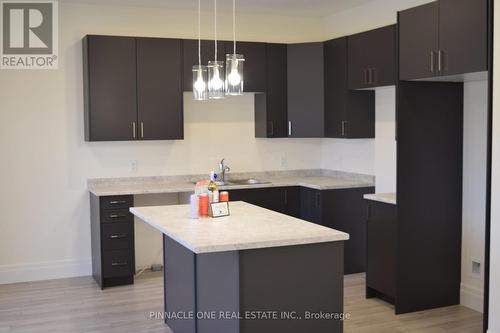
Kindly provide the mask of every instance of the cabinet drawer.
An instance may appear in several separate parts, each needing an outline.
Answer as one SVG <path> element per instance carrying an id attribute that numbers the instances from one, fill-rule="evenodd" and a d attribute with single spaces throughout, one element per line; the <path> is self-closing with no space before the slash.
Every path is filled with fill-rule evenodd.
<path id="1" fill-rule="evenodd" d="M 115 251 L 103 251 L 102 265 L 103 273 L 103 278 L 114 277 L 118 277 L 129 276 L 134 274 L 135 267 L 134 256 L 132 250 L 119 250 Z"/>
<path id="2" fill-rule="evenodd" d="M 102 246 L 103 250 L 114 250 L 133 249 L 134 236 L 133 223 L 129 222 L 130 223 L 108 223 L 102 225 Z"/>
<path id="3" fill-rule="evenodd" d="M 130 196 L 109 196 L 101 197 L 100 200 L 101 208 L 102 210 L 115 209 L 127 209 L 133 206 L 133 196 L 129 195 Z"/>
<path id="4" fill-rule="evenodd" d="M 101 215 L 101 219 L 102 223 L 125 223 L 123 222 L 131 223 L 134 221 L 133 216 L 129 211 L 128 209 L 118 209 L 116 210 L 107 210 L 102 212 Z"/>

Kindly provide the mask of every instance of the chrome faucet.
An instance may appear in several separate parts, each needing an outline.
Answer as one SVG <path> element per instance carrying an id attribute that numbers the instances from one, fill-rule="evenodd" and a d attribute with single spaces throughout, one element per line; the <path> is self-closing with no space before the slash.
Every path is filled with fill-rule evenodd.
<path id="1" fill-rule="evenodd" d="M 221 180 L 222 184 L 225 184 L 225 178 L 226 172 L 230 172 L 230 167 L 224 164 L 225 158 L 223 158 L 220 163 L 219 165 L 220 177 L 220 182 Z"/>

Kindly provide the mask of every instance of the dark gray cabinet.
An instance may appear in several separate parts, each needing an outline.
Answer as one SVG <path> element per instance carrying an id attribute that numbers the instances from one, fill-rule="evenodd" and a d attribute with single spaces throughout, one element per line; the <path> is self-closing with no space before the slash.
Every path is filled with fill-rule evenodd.
<path id="1" fill-rule="evenodd" d="M 419 311 L 431 308 L 460 304 L 461 263 L 463 146 L 463 83 L 404 81 L 400 81 L 398 89 L 398 106 L 397 187 L 398 248 L 396 313 Z"/>
<path id="2" fill-rule="evenodd" d="M 394 304 L 396 295 L 396 279 L 397 245 L 397 210 L 396 205 L 374 201 L 367 200 L 367 260 L 366 279 L 367 297 L 380 297 Z"/>
<path id="3" fill-rule="evenodd" d="M 366 213 L 363 195 L 375 192 L 375 187 L 368 187 L 364 188 L 357 188 L 326 190 L 318 190 L 306 188 L 301 188 L 300 217 L 305 220 L 348 233 L 351 238 L 345 242 L 345 274 L 350 274 L 362 272 L 366 271 Z"/>
<path id="4" fill-rule="evenodd" d="M 255 94 L 255 136 L 262 138 L 282 138 L 288 136 L 287 112 L 287 48 L 286 44 L 267 44 L 266 59 L 266 66 L 267 70 L 266 81 L 266 94 Z"/>
<path id="5" fill-rule="evenodd" d="M 133 196 L 129 195 L 119 196 L 109 196 L 99 197 L 90 193 L 91 226 L 92 275 L 99 286 L 103 289 L 107 287 L 134 283 L 135 265 L 134 226 L 134 220 L 133 215 L 129 212 L 129 208 L 133 206 Z"/>
<path id="6" fill-rule="evenodd" d="M 396 78 L 396 25 L 388 26 L 357 34 L 348 37 L 348 57 L 349 61 L 348 70 L 348 84 L 350 89 L 358 89 L 394 85 Z"/>
<path id="7" fill-rule="evenodd" d="M 138 123 L 138 138 L 142 140 L 164 140 L 183 139 L 183 103 L 182 80 L 182 55 L 181 40 L 175 39 L 147 38 L 137 38 L 137 101 Z"/>
<path id="8" fill-rule="evenodd" d="M 172 39 L 139 38 L 89 35 L 84 38 L 83 43 L 85 123 L 85 140 L 90 141 L 160 140 L 183 138 L 182 75 L 182 56 L 180 40 Z"/>
<path id="9" fill-rule="evenodd" d="M 287 49 L 287 91 L 288 100 L 287 104 L 288 122 L 288 136 L 298 138 L 324 137 L 324 46 L 322 42 L 312 43 L 288 44 Z"/>
<path id="10" fill-rule="evenodd" d="M 241 190 L 234 190 L 230 191 L 230 201 L 244 201 L 251 204 L 257 205 L 257 206 L 275 211 L 298 218 L 300 214 L 300 189 L 297 187 L 274 187 L 272 188 L 249 189 Z"/>
<path id="11" fill-rule="evenodd" d="M 348 89 L 348 60 L 347 37 L 343 37 L 336 39 L 327 41 L 324 45 L 325 87 L 325 125 L 325 137 L 336 138 L 375 138 L 375 95 L 374 91 L 353 91 Z"/>
<path id="12" fill-rule="evenodd" d="M 398 13 L 399 39 L 399 76 L 401 80 L 419 79 L 478 72 L 487 70 L 487 0 L 442 0 L 402 11 Z"/>
<path id="13" fill-rule="evenodd" d="M 85 141 L 109 141 L 132 140 L 136 138 L 137 132 L 137 91 L 136 68 L 136 38 L 124 37 L 100 36 L 86 36 L 83 41 L 84 85 L 85 135 Z"/>

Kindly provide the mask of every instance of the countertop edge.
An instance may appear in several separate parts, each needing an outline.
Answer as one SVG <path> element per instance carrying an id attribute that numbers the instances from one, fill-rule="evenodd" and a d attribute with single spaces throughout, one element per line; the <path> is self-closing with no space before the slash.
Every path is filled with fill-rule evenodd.
<path id="1" fill-rule="evenodd" d="M 397 199 L 395 198 L 395 194 L 391 193 L 386 193 L 384 194 L 366 194 L 362 197 L 366 200 L 384 203 L 393 205 L 397 205 Z M 394 198 L 388 197 L 391 196 L 394 195 Z"/>

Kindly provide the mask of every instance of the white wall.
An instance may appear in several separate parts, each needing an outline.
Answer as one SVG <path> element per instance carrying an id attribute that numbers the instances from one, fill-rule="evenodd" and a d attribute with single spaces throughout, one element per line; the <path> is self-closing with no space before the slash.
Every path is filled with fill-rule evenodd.
<path id="1" fill-rule="evenodd" d="M 500 104 L 500 84 L 496 84 L 500 81 L 500 22 L 500 6 L 495 6 L 494 13 L 495 18 L 494 27 L 494 52 L 493 105 L 493 153 L 492 160 L 492 198 L 491 225 L 490 274 L 489 317 L 489 333 L 500 333 L 500 298 L 500 205 L 498 204 L 500 201 Z"/>
<path id="2" fill-rule="evenodd" d="M 464 84 L 464 129 L 463 198 L 462 259 L 461 304 L 479 311 L 483 311 L 484 277 L 485 222 L 486 216 L 486 182 L 487 160 L 487 119 L 488 81 L 479 81 L 477 82 L 468 82 Z M 481 271 L 479 275 L 472 274 L 472 260 L 481 262 Z"/>
<path id="3" fill-rule="evenodd" d="M 2 156 L 0 167 L 0 209 L 2 216 L 0 227 L 0 283 L 90 274 L 90 243 L 89 200 L 86 185 L 87 178 L 196 173 L 209 172 L 221 157 L 226 157 L 234 171 L 252 171 L 309 168 L 318 168 L 321 164 L 320 140 L 271 140 L 255 139 L 253 129 L 253 100 L 251 95 L 225 101 L 195 103 L 186 95 L 185 118 L 185 140 L 165 142 L 86 143 L 83 138 L 82 37 L 88 33 L 158 36 L 193 37 L 196 32 L 196 13 L 133 7 L 111 7 L 60 3 L 60 69 L 53 71 L 0 71 L 0 149 Z M 313 20 L 285 17 L 269 17 L 260 15 L 256 17 L 241 16 L 239 30 L 241 39 L 252 40 L 287 41 L 314 40 L 322 27 Z M 220 19 L 221 36 L 229 37 L 230 18 Z M 130 160 L 138 160 L 139 169 L 136 174 L 129 173 Z M 286 157 L 286 166 L 282 166 L 281 157 Z"/>

